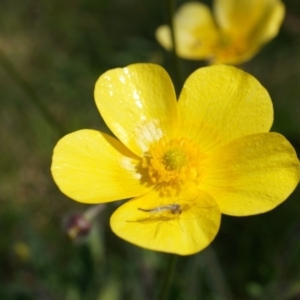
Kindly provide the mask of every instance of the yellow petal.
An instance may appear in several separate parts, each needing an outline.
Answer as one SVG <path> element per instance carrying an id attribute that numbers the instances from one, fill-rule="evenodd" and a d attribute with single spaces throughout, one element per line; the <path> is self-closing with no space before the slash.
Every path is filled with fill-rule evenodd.
<path id="1" fill-rule="evenodd" d="M 217 40 L 218 34 L 210 9 L 205 5 L 200 3 L 193 2 L 182 5 L 176 13 L 174 17 L 175 38 L 177 47 L 177 52 L 180 57 L 191 59 L 201 59 L 210 57 L 212 53 L 212 48 Z M 165 25 L 158 28 L 156 32 L 156 37 L 160 44 L 168 50 L 172 49 L 172 44 L 170 30 L 168 26 Z"/>
<path id="2" fill-rule="evenodd" d="M 208 152 L 241 136 L 258 132 L 264 132 L 269 131 L 273 120 L 273 110 L 271 100 L 267 92 L 254 77 L 234 67 L 218 65 L 209 67 L 201 68 L 194 72 L 186 81 L 179 99 L 180 128 L 182 136 L 186 136 L 198 141 L 204 153 Z"/>
<path id="3" fill-rule="evenodd" d="M 220 224 L 221 215 L 218 207 L 215 202 L 210 196 L 203 192 L 198 191 L 195 198 L 186 198 L 186 195 L 182 195 L 175 198 L 164 198 L 160 197 L 158 192 L 154 190 L 144 196 L 128 201 L 117 209 L 111 217 L 111 228 L 118 236 L 136 245 L 147 249 L 183 255 L 193 254 L 200 251 L 211 243 L 218 231 Z"/>
<path id="4" fill-rule="evenodd" d="M 242 1 L 236 0 L 222 1 L 222 0 L 215 2 L 214 10 L 217 20 L 223 32 L 223 35 L 219 43 L 219 48 L 216 49 L 215 55 L 213 63 L 239 64 L 252 58 L 260 49 L 264 44 L 276 36 L 284 17 L 284 5 L 279 0 L 248 0 Z"/>
<path id="5" fill-rule="evenodd" d="M 233 37 L 237 37 L 248 36 L 260 23 L 268 21 L 266 18 L 270 12 L 277 9 L 276 6 L 281 5 L 281 1 L 277 0 L 242 0 L 244 1 L 236 0 L 214 0 L 214 14 L 216 18 L 217 22 L 220 27 L 222 31 L 227 33 Z"/>
<path id="6" fill-rule="evenodd" d="M 252 43 L 252 41 L 249 41 L 249 37 L 241 38 L 243 39 L 238 38 L 222 37 L 219 42 L 219 46 L 215 49 L 213 58 L 208 62 L 212 65 L 222 64 L 233 65 L 239 65 L 249 60 L 255 56 L 262 46 L 262 43 Z M 225 42 L 225 44 L 228 43 L 228 44 L 224 46 L 224 40 L 228 39 L 228 42 Z"/>
<path id="7" fill-rule="evenodd" d="M 161 66 L 150 64 L 134 64 L 122 69 L 113 69 L 103 74 L 98 80 L 95 87 L 95 96 L 96 104 L 103 118 L 108 126 L 117 137 L 132 151 L 139 156 L 148 149 L 149 143 L 158 140 L 164 136 L 171 138 L 177 126 L 177 118 L 176 95 L 171 80 L 165 70 Z"/>
<path id="8" fill-rule="evenodd" d="M 57 144 L 54 151 L 51 169 L 54 179 L 61 191 L 71 198 L 77 201 L 87 203 L 101 203 L 143 195 L 152 188 L 146 187 L 140 183 L 141 174 L 137 171 L 137 167 L 140 161 L 138 157 L 123 146 L 119 141 L 112 137 L 98 131 L 85 129 L 74 132 L 63 137 Z"/>
<path id="9" fill-rule="evenodd" d="M 204 172 L 201 188 L 212 196 L 220 206 L 221 212 L 230 215 L 243 216 L 261 213 L 268 211 L 272 209 L 284 201 L 292 192 L 299 182 L 300 170 L 299 161 L 293 148 L 287 140 L 279 134 L 275 133 L 259 133 L 240 138 L 219 149 L 209 157 L 207 164 L 207 168 Z"/>
<path id="10" fill-rule="evenodd" d="M 276 4 L 272 5 L 265 13 L 263 17 L 254 29 L 249 38 L 249 44 L 256 50 L 255 48 L 260 48 L 264 44 L 273 38 L 277 35 L 283 20 L 284 19 L 285 9 L 284 5 L 280 2 L 276 0 Z M 255 50 L 249 49 L 253 51 Z"/>

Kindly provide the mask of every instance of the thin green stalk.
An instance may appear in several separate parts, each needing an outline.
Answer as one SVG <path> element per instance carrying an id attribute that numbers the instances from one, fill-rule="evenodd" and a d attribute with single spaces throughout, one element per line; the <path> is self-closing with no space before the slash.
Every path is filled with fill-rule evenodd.
<path id="1" fill-rule="evenodd" d="M 167 300 L 172 283 L 173 278 L 174 276 L 176 263 L 178 258 L 178 256 L 174 254 L 171 254 L 169 257 L 169 261 L 165 275 L 164 280 L 161 291 L 158 298 L 156 299 L 161 300 Z"/>
<path id="2" fill-rule="evenodd" d="M 7 73 L 23 91 L 27 94 L 28 98 L 31 102 L 37 109 L 46 121 L 50 126 L 54 132 L 61 136 L 65 134 L 65 131 L 55 118 L 49 111 L 40 99 L 34 89 L 17 70 L 10 61 L 4 53 L 0 49 L 0 63 L 4 69 Z"/>
<path id="3" fill-rule="evenodd" d="M 174 79 L 175 87 L 177 88 L 177 92 L 182 88 L 182 84 L 180 68 L 180 62 L 179 58 L 177 54 L 177 46 L 175 33 L 174 26 L 174 19 L 173 19 L 175 11 L 175 1 L 173 0 L 166 0 L 167 12 L 167 21 L 169 25 L 170 28 L 172 45 L 173 45 L 171 52 L 172 56 L 174 75 Z"/>

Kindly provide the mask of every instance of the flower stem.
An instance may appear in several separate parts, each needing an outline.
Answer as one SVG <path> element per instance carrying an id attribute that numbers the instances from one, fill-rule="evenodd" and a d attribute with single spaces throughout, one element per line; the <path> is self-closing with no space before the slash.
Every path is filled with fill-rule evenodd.
<path id="1" fill-rule="evenodd" d="M 43 117 L 50 126 L 54 132 L 61 136 L 65 134 L 65 131 L 43 103 L 38 96 L 36 92 L 33 88 L 17 70 L 13 65 L 6 55 L 0 49 L 0 63 L 9 76 L 18 84 L 27 95 L 32 104 L 34 105 Z"/>
<path id="2" fill-rule="evenodd" d="M 96 204 L 98 205 L 93 205 L 87 208 L 85 212 L 84 211 L 84 216 L 87 220 L 91 221 L 101 212 L 105 209 L 106 205 L 104 204 Z"/>
<path id="3" fill-rule="evenodd" d="M 175 11 L 175 1 L 173 0 L 166 0 L 167 12 L 167 19 L 170 28 L 172 45 L 173 45 L 171 52 L 172 54 L 173 70 L 174 74 L 174 78 L 173 80 L 177 89 L 177 94 L 182 87 L 182 82 L 180 73 L 180 63 L 179 58 L 177 55 L 177 46 L 175 33 L 174 26 L 174 19 L 173 19 Z"/>
<path id="4" fill-rule="evenodd" d="M 161 291 L 159 295 L 158 300 L 167 300 L 167 299 L 174 275 L 175 271 L 175 268 L 178 256 L 174 254 L 172 254 L 169 256 L 169 260 L 164 280 Z"/>

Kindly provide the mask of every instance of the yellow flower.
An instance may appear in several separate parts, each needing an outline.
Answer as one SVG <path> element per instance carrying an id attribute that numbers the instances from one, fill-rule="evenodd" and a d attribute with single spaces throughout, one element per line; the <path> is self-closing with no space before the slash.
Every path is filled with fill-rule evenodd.
<path id="1" fill-rule="evenodd" d="M 88 203 L 100 203 L 132 198 L 120 206 L 111 217 L 111 228 L 119 237 L 144 248 L 183 255 L 193 254 L 208 246 L 217 234 L 222 213 L 235 216 L 244 216 L 262 213 L 273 209 L 288 197 L 299 181 L 299 162 L 293 148 L 281 134 L 268 132 L 273 122 L 272 103 L 267 92 L 255 78 L 233 67 L 220 65 L 198 69 L 185 82 L 178 103 L 170 77 L 161 66 L 150 64 L 134 64 L 122 69 L 113 69 L 100 76 L 95 87 L 96 104 L 105 122 L 118 139 L 99 131 L 86 129 L 80 130 L 67 135 L 58 142 L 54 150 L 52 166 L 52 173 L 55 181 L 63 193 L 79 202 Z"/>
<path id="2" fill-rule="evenodd" d="M 209 61 L 214 64 L 224 63 L 227 64 L 239 64 L 249 60 L 259 51 L 262 46 L 277 35 L 280 26 L 284 17 L 285 9 L 283 3 L 279 0 L 215 0 L 213 8 L 213 17 L 209 8 L 205 5 L 200 3 L 194 2 L 187 3 L 182 6 L 174 16 L 174 23 L 175 37 L 177 48 L 177 53 L 180 57 L 188 59 L 204 59 Z M 170 28 L 165 25 L 158 28 L 156 36 L 161 45 L 169 51 L 172 47 Z"/>

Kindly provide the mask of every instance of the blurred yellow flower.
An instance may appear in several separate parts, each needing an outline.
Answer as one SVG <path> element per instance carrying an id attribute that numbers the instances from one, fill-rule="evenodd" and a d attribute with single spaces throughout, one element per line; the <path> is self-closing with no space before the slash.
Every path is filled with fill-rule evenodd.
<path id="1" fill-rule="evenodd" d="M 213 11 L 213 17 L 210 10 L 206 5 L 196 2 L 185 3 L 174 16 L 174 30 L 178 56 L 183 58 L 200 60 L 205 59 L 214 64 L 224 63 L 227 64 L 239 64 L 249 60 L 259 51 L 262 46 L 276 36 L 283 20 L 285 11 L 284 4 L 279 0 L 214 0 Z M 156 36 L 161 45 L 169 51 L 172 47 L 170 29 L 167 25 L 157 28 Z"/>
<path id="2" fill-rule="evenodd" d="M 105 122 L 118 139 L 99 131 L 86 129 L 80 130 L 67 135 L 58 142 L 54 150 L 52 166 L 52 174 L 61 191 L 71 198 L 84 203 L 103 203 L 122 199 L 133 198 L 120 206 L 113 214 L 110 222 L 112 230 L 123 239 L 144 248 L 183 255 L 193 254 L 208 246 L 218 232 L 222 213 L 235 216 L 244 216 L 262 213 L 273 209 L 288 197 L 299 181 L 299 162 L 293 148 L 281 134 L 268 132 L 273 122 L 273 112 L 271 100 L 267 92 L 255 78 L 233 67 L 220 65 L 198 69 L 185 82 L 178 103 L 170 77 L 161 66 L 150 64 L 134 64 L 122 69 L 113 69 L 100 76 L 95 87 L 96 104 Z"/>
<path id="3" fill-rule="evenodd" d="M 29 246 L 26 243 L 22 242 L 18 242 L 14 244 L 13 249 L 15 253 L 22 262 L 28 262 L 31 258 L 31 250 Z"/>

